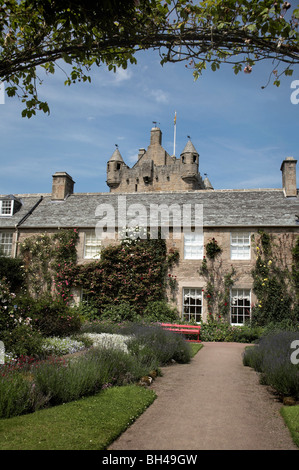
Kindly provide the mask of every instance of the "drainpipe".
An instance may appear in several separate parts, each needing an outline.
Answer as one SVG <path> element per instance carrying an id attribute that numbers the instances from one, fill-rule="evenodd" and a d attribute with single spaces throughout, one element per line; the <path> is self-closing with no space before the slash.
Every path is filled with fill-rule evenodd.
<path id="1" fill-rule="evenodd" d="M 16 258 L 17 252 L 17 247 L 19 236 L 19 228 L 27 219 L 33 212 L 41 202 L 43 200 L 43 196 L 41 196 L 37 203 L 31 208 L 19 222 L 15 225 L 16 235 L 15 239 L 14 256 L 12 257 Z"/>

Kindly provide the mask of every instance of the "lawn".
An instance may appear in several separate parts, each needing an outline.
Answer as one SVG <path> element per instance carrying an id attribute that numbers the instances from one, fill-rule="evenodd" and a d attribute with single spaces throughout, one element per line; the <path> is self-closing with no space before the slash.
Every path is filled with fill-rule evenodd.
<path id="1" fill-rule="evenodd" d="M 0 450 L 102 450 L 107 448 L 137 417 L 143 413 L 146 408 L 152 404 L 156 397 L 155 393 L 149 389 L 134 385 L 118 387 L 112 387 L 102 391 L 96 395 L 58 406 L 42 410 L 26 415 L 0 420 Z"/>
<path id="2" fill-rule="evenodd" d="M 152 404 L 156 397 L 155 391 L 136 385 L 126 385 L 128 386 L 113 387 L 105 389 L 93 396 L 83 398 L 79 400 L 41 410 L 30 414 L 18 416 L 7 419 L 0 419 L 0 450 L 104 450 L 139 416 Z M 203 344 L 191 343 L 192 357 L 201 349 Z"/>
<path id="3" fill-rule="evenodd" d="M 299 405 L 295 405 L 297 406 L 285 406 L 281 408 L 281 415 L 282 415 L 291 434 L 293 440 L 295 444 L 299 447 Z"/>

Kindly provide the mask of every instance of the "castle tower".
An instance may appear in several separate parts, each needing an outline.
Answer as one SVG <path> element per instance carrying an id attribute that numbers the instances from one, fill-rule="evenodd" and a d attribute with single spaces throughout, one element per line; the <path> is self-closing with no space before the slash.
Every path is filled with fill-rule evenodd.
<path id="1" fill-rule="evenodd" d="M 107 182 L 111 192 L 125 193 L 142 192 L 179 191 L 184 191 L 208 189 L 213 189 L 209 180 L 204 183 L 199 172 L 199 155 L 192 143 L 189 139 L 180 157 L 176 159 L 175 155 L 171 155 L 162 147 L 162 131 L 156 126 L 151 128 L 150 138 L 150 142 L 147 148 L 140 148 L 137 161 L 131 169 L 124 162 L 117 147 L 107 164 Z"/>
<path id="2" fill-rule="evenodd" d="M 114 188 L 118 187 L 121 181 L 121 178 L 122 168 L 126 166 L 120 153 L 118 147 L 116 147 L 116 148 L 107 164 L 107 184 L 110 188 Z"/>
<path id="3" fill-rule="evenodd" d="M 181 178 L 187 183 L 191 183 L 197 180 L 198 173 L 199 159 L 199 155 L 192 143 L 189 139 L 181 155 L 180 164 L 181 162 Z"/>

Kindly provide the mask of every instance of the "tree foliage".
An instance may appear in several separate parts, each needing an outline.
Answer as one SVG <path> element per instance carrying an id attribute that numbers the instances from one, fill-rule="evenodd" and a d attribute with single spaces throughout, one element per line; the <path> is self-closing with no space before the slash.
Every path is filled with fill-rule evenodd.
<path id="1" fill-rule="evenodd" d="M 211 0 L 200 2 L 189 0 L 99 0 L 93 1 L 71 0 L 0 0 L 0 79 L 5 82 L 8 96 L 18 95 L 26 104 L 23 116 L 31 117 L 37 108 L 49 113 L 49 105 L 38 98 L 38 86 L 42 83 L 38 75 L 41 66 L 48 74 L 53 74 L 58 67 L 70 66 L 65 83 L 69 85 L 74 82 L 90 80 L 89 73 L 91 67 L 104 65 L 115 71 L 117 67 L 127 68 L 128 63 L 136 63 L 136 52 L 142 50 L 154 50 L 159 52 L 162 65 L 167 62 L 183 62 L 192 69 L 196 79 L 210 63 L 212 71 L 217 71 L 222 63 L 230 64 L 236 74 L 241 71 L 250 73 L 255 63 L 270 59 L 269 80 L 273 77 L 273 83 L 279 87 L 281 74 L 291 75 L 294 67 L 299 61 L 298 27 L 299 9 L 293 8 L 289 2 L 278 0 L 251 1 Z"/>

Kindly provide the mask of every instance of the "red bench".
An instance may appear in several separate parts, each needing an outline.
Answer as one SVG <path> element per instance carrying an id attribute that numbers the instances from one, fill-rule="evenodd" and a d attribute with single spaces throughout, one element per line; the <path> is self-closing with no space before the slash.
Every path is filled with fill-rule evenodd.
<path id="1" fill-rule="evenodd" d="M 187 335 L 195 335 L 198 337 L 195 339 L 186 339 L 187 341 L 192 342 L 200 343 L 201 342 L 199 338 L 200 332 L 200 325 L 185 325 L 166 323 L 161 323 L 160 325 L 163 329 L 174 332 Z"/>

